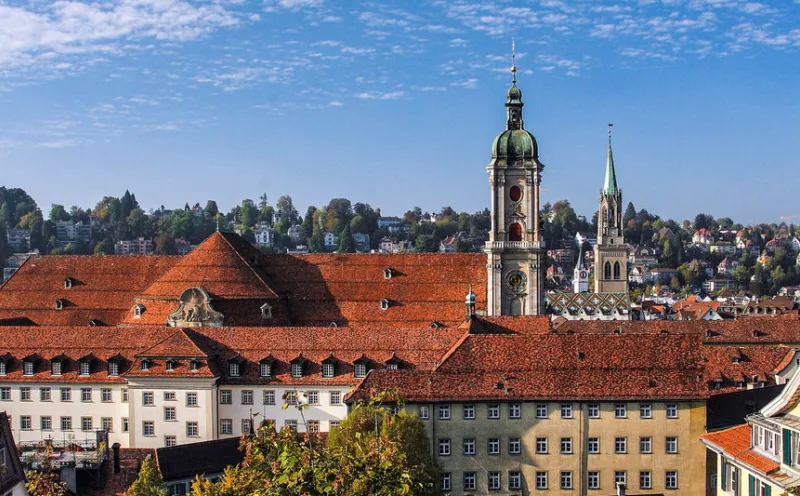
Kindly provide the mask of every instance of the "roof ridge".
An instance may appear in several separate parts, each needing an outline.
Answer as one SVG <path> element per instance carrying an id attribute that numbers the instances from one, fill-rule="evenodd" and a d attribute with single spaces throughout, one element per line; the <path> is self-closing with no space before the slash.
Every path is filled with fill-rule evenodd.
<path id="1" fill-rule="evenodd" d="M 197 343 L 188 335 L 187 330 L 182 328 L 178 328 L 177 330 L 148 348 L 134 355 L 135 357 L 146 356 L 147 352 L 161 345 L 172 338 L 177 335 L 182 334 L 185 339 L 188 340 L 192 347 L 193 347 L 198 351 L 200 355 L 205 357 L 210 356 L 205 351 L 201 349 Z"/>
<path id="2" fill-rule="evenodd" d="M 226 243 L 236 254 L 258 279 L 268 290 L 277 296 L 277 292 L 274 290 L 272 288 L 247 260 L 242 255 L 237 248 L 233 246 L 225 235 L 219 232 L 216 232 L 211 235 L 220 235 Z M 249 242 L 243 238 L 242 239 L 249 244 Z M 256 249 L 255 247 L 252 248 Z"/>

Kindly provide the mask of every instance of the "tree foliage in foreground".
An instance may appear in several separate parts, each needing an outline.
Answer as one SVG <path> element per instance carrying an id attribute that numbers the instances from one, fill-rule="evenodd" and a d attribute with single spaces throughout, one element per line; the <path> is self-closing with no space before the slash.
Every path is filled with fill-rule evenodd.
<path id="1" fill-rule="evenodd" d="M 127 494 L 130 496 L 167 496 L 167 489 L 160 472 L 154 461 L 150 458 L 145 458 L 143 462 L 137 478 L 130 487 Z"/>
<path id="2" fill-rule="evenodd" d="M 330 433 L 324 447 L 304 433 L 299 434 L 286 428 L 279 432 L 272 421 L 263 422 L 254 436 L 243 438 L 241 448 L 246 453 L 243 462 L 226 470 L 222 479 L 217 484 L 198 478 L 192 485 L 193 496 L 279 496 L 302 495 L 318 496 L 329 495 L 376 495 L 383 496 L 406 495 L 437 495 L 438 471 L 431 458 L 428 441 L 423 423 L 415 415 L 404 412 L 394 415 L 386 408 L 375 402 L 356 405 L 339 427 Z"/>

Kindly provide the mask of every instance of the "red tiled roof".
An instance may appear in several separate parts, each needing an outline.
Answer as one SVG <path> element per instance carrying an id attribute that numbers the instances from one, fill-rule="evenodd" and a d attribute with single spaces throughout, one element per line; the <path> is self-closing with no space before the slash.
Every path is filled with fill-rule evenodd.
<path id="1" fill-rule="evenodd" d="M 754 452 L 751 448 L 751 427 L 748 423 L 727 429 L 703 435 L 702 438 L 705 442 L 712 444 L 723 451 L 727 455 L 753 468 L 757 471 L 765 475 L 776 471 L 781 467 L 778 463 Z"/>
<path id="2" fill-rule="evenodd" d="M 767 382 L 774 377 L 776 367 L 786 359 L 788 355 L 794 356 L 794 350 L 784 346 L 753 346 L 743 347 L 714 345 L 716 346 L 703 346 L 703 354 L 707 360 L 706 367 L 708 381 L 723 381 L 722 388 L 713 390 L 715 394 L 736 390 L 735 382 L 753 382 L 753 377 L 758 382 Z M 738 358 L 738 363 L 734 363 L 734 358 Z"/>
<path id="3" fill-rule="evenodd" d="M 207 358 L 208 354 L 195 343 L 188 331 L 183 329 L 179 329 L 170 335 L 149 348 L 138 353 L 136 357 L 157 358 Z"/>
<path id="4" fill-rule="evenodd" d="M 371 391 L 396 387 L 408 401 L 444 401 L 458 399 L 629 399 L 645 398 L 696 399 L 708 397 L 703 375 L 703 359 L 701 353 L 701 340 L 695 336 L 672 336 L 542 335 L 471 335 L 461 341 L 434 371 L 372 371 L 351 395 L 354 400 L 367 398 Z"/>

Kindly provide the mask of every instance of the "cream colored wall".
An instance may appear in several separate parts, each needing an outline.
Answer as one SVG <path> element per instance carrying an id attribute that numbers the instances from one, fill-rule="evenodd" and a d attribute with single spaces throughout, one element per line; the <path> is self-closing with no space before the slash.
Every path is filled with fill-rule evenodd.
<path id="1" fill-rule="evenodd" d="M 680 402 L 678 419 L 666 419 L 665 402 L 653 402 L 653 419 L 639 419 L 639 402 L 627 402 L 628 416 L 624 419 L 614 419 L 614 402 L 601 402 L 601 419 L 589 419 L 586 412 L 588 403 L 573 402 L 573 419 L 560 419 L 560 402 L 549 402 L 548 419 L 536 419 L 536 402 L 523 402 L 521 419 L 508 418 L 508 404 L 501 404 L 500 419 L 487 419 L 487 403 L 476 403 L 476 420 L 463 420 L 461 403 L 451 403 L 451 420 L 439 420 L 435 405 L 430 405 L 430 419 L 425 421 L 434 453 L 444 472 L 452 473 L 452 495 L 462 495 L 463 471 L 477 471 L 477 494 L 488 493 L 488 471 L 501 471 L 501 493 L 508 492 L 508 470 L 522 471 L 523 485 L 522 494 L 584 494 L 588 471 L 600 471 L 600 494 L 613 494 L 615 490 L 614 477 L 616 469 L 628 471 L 628 489 L 640 495 L 669 492 L 684 495 L 705 495 L 705 447 L 698 441 L 705 428 L 705 402 Z M 675 491 L 665 489 L 665 470 L 678 470 L 680 487 Z M 652 490 L 639 490 L 639 470 L 652 470 Z M 560 473 L 563 469 L 573 471 L 573 490 L 560 490 Z M 653 454 L 639 455 L 639 436 L 650 436 L 653 440 Z M 463 438 L 476 438 L 477 454 L 473 456 L 462 456 Z M 613 454 L 616 436 L 626 436 L 628 440 L 628 455 Z M 535 490 L 535 475 L 537 471 L 547 471 L 549 490 Z M 514 456 L 508 453 L 508 437 L 521 437 L 522 453 Z M 451 456 L 437 456 L 439 438 L 451 438 Z M 587 454 L 585 441 L 590 437 L 600 437 L 600 454 Z M 678 436 L 679 454 L 666 454 L 666 436 Z M 572 437 L 574 454 L 560 454 L 560 437 Z M 548 437 L 548 455 L 535 454 L 536 437 Z M 488 438 L 501 439 L 501 455 L 488 455 Z M 418 406 L 408 406 L 409 410 L 419 412 Z"/>
<path id="2" fill-rule="evenodd" d="M 784 493 L 785 489 L 760 476 L 754 472 L 749 471 L 744 465 L 738 464 L 734 465 L 739 468 L 741 472 L 739 494 L 741 496 L 745 496 L 749 495 L 749 476 L 753 475 L 758 482 L 765 482 L 770 486 L 772 496 L 778 496 Z M 729 486 L 726 491 L 721 489 L 722 465 L 722 455 L 718 455 L 716 465 L 717 481 L 717 485 L 711 493 L 720 496 L 731 496 L 734 490 Z M 729 457 L 728 463 L 732 463 Z"/>

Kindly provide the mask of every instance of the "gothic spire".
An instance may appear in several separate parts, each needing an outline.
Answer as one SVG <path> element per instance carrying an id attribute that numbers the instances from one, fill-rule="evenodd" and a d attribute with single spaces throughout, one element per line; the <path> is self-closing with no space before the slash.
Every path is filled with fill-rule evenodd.
<path id="1" fill-rule="evenodd" d="M 611 139 L 613 124 L 608 124 L 608 150 L 607 163 L 605 173 L 605 177 L 603 189 L 603 193 L 612 195 L 616 194 L 618 190 L 616 177 L 613 157 Z"/>

